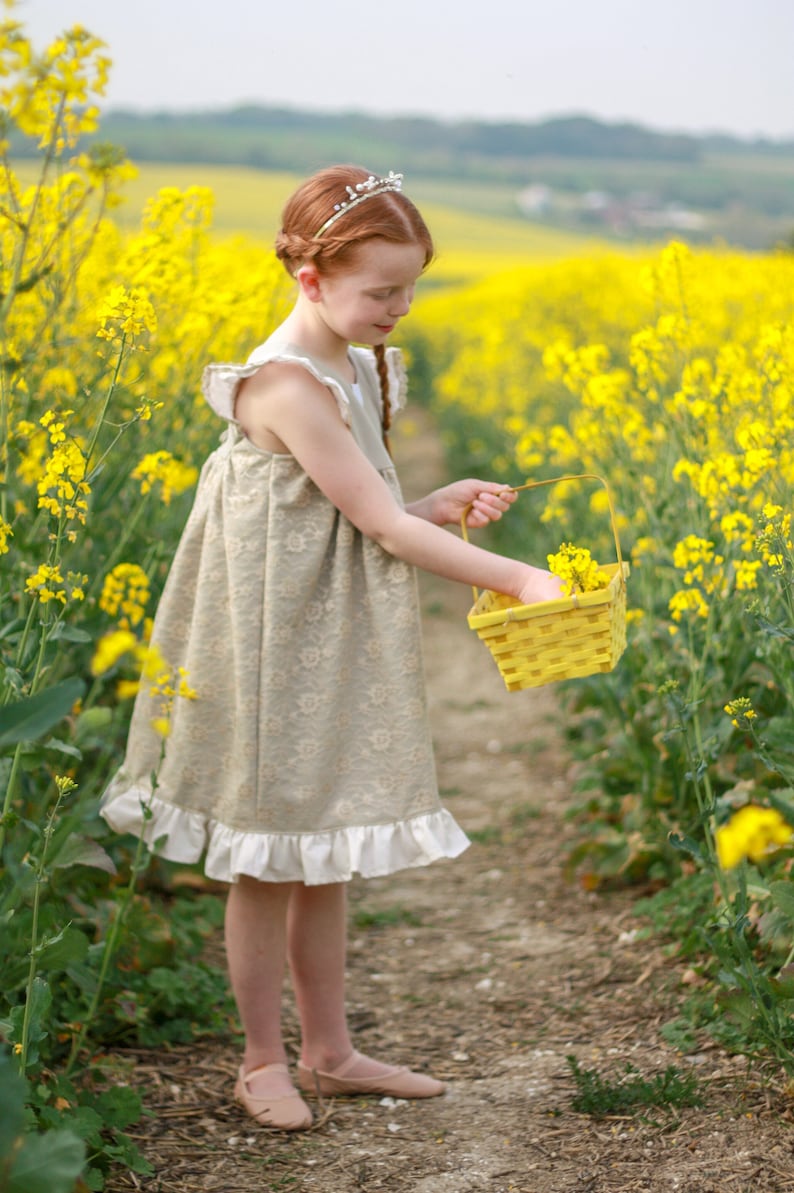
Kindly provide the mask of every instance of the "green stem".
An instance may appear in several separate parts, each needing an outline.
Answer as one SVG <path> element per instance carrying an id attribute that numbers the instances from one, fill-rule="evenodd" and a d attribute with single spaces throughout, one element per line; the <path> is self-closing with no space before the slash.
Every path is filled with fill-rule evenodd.
<path id="1" fill-rule="evenodd" d="M 138 875 L 145 867 L 142 862 L 146 848 L 143 831 L 145 821 L 151 817 L 150 805 L 142 805 L 143 820 L 131 866 L 129 878 L 105 942 L 99 974 L 89 1008 L 78 1033 L 73 1040 L 63 1075 L 68 1078 L 74 1067 L 99 1008 L 111 961 L 117 949 L 122 929 L 134 896 Z M 165 754 L 165 742 L 163 742 L 157 767 L 152 776 L 152 799 L 157 789 L 157 776 Z"/>
<path id="2" fill-rule="evenodd" d="M 7 817 L 10 811 L 14 791 L 15 791 L 18 774 L 21 763 L 22 752 L 24 743 L 18 743 L 15 749 L 5 793 L 0 821 L 0 865 L 5 842 Z"/>
<path id="3" fill-rule="evenodd" d="M 20 241 L 12 268 L 11 276 L 5 296 L 0 304 L 0 329 L 4 328 L 7 319 L 16 298 L 33 224 L 36 217 L 47 172 L 56 155 L 56 147 L 67 96 L 62 95 L 58 111 L 53 121 L 51 136 L 43 157 L 41 170 L 27 220 L 22 224 Z"/>
<path id="4" fill-rule="evenodd" d="M 108 386 L 101 411 L 95 423 L 90 442 L 84 456 L 86 463 L 86 473 L 94 450 L 119 377 L 124 354 L 124 350 L 126 342 L 126 335 L 122 335 L 122 339 L 111 380 Z"/>
<path id="5" fill-rule="evenodd" d="M 36 601 L 32 600 L 17 652 L 15 667 L 20 670 L 23 661 L 28 640 L 36 610 Z"/>
<path id="6" fill-rule="evenodd" d="M 30 956 L 26 990 L 26 997 L 22 1028 L 20 1055 L 20 1074 L 24 1077 L 26 1072 L 29 1043 L 30 1024 L 33 1002 L 33 987 L 38 967 L 38 936 L 39 914 L 42 889 L 46 881 L 45 872 L 47 857 L 57 816 L 63 797 L 63 793 L 59 786 L 57 799 L 49 814 L 44 832 L 42 850 L 36 866 L 36 876 L 33 903 Z"/>

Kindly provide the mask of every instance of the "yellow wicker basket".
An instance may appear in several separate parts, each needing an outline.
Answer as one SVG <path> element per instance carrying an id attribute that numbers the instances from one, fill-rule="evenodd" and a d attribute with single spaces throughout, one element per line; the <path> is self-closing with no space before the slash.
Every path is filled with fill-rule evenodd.
<path id="1" fill-rule="evenodd" d="M 475 631 L 491 652 L 508 690 L 515 691 L 563 680 L 613 670 L 626 646 L 626 580 L 630 569 L 622 558 L 611 494 L 605 481 L 594 473 L 566 476 L 515 486 L 514 492 L 567 481 L 592 480 L 600 482 L 606 491 L 616 551 L 617 563 L 599 566 L 610 578 L 608 585 L 602 589 L 529 605 L 516 604 L 515 598 L 488 590 L 481 593 L 473 589 L 475 603 L 468 616 L 468 626 Z M 465 513 L 461 522 L 463 537 L 468 540 Z"/>

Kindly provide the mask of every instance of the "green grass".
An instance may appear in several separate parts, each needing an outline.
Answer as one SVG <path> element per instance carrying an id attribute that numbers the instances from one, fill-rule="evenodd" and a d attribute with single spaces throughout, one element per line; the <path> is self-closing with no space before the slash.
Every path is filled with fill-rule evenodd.
<path id="1" fill-rule="evenodd" d="M 623 1114 L 649 1107 L 670 1109 L 702 1105 L 703 1100 L 698 1090 L 696 1074 L 692 1071 L 683 1075 L 671 1065 L 662 1073 L 645 1079 L 632 1064 L 626 1064 L 624 1073 L 614 1081 L 602 1076 L 594 1069 L 582 1069 L 573 1055 L 566 1058 L 578 1090 L 571 1101 L 572 1108 L 578 1112 L 598 1117 Z"/>
<path id="2" fill-rule="evenodd" d="M 358 930 L 383 928 L 402 925 L 412 927 L 421 926 L 421 919 L 414 911 L 401 905 L 393 905 L 379 910 L 358 909 L 353 916 L 353 925 Z"/>

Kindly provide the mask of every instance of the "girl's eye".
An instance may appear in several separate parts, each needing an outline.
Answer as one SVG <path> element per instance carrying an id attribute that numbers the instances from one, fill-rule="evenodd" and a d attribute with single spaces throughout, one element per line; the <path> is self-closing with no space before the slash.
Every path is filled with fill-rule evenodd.
<path id="1" fill-rule="evenodd" d="M 371 295 L 374 299 L 384 300 L 390 297 L 391 291 L 385 291 L 383 292 L 372 292 Z"/>

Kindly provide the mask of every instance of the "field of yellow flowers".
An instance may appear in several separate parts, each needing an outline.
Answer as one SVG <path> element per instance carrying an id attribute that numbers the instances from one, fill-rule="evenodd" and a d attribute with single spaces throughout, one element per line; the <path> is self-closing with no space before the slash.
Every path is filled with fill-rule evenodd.
<path id="1" fill-rule="evenodd" d="M 540 563 L 568 542 L 593 551 L 601 563 L 615 562 L 614 530 L 629 562 L 628 648 L 615 672 L 561 686 L 572 745 L 579 757 L 582 837 L 569 865 L 589 886 L 616 880 L 673 883 L 673 890 L 647 909 L 726 988 L 692 1010 L 742 1052 L 773 1055 L 791 1071 L 794 997 L 794 891 L 789 878 L 794 818 L 794 366 L 794 257 L 781 253 L 753 256 L 722 250 L 695 253 L 675 243 L 647 258 L 603 255 L 520 270 L 420 305 L 412 347 L 419 369 L 437 367 L 433 396 L 455 471 L 496 474 L 511 482 L 594 473 L 608 482 L 619 516 L 612 527 L 603 488 L 571 479 L 551 486 L 552 499 L 532 506 L 524 495 L 501 527 L 500 545 Z"/>
<path id="2" fill-rule="evenodd" d="M 146 1169 L 125 1129 L 141 1112 L 135 1094 L 106 1080 L 100 1050 L 113 1040 L 187 1038 L 204 1013 L 208 1030 L 221 1029 L 219 997 L 208 975 L 174 966 L 176 936 L 195 942 L 201 916 L 166 924 L 137 886 L 146 851 L 110 839 L 97 815 L 98 798 L 122 748 L 132 695 L 140 681 L 156 685 L 167 702 L 189 696 L 189 677 L 176 675 L 147 646 L 151 618 L 201 463 L 220 431 L 197 389 L 208 359 L 238 359 L 267 334 L 289 302 L 285 277 L 272 254 L 250 243 L 218 241 L 211 236 L 212 192 L 201 188 L 164 188 L 146 203 L 139 230 L 122 229 L 112 217 L 132 168 L 109 146 L 78 155 L 76 140 L 94 127 L 109 65 L 100 42 L 77 28 L 36 56 L 18 23 L 0 24 L 0 82 L 5 125 L 38 145 L 37 171 L 21 180 L 0 140 L 0 800 L 0 918 L 6 954 L 0 1016 L 0 1177 L 11 1192 L 25 1188 L 38 1164 L 53 1193 L 71 1188 L 77 1174 L 98 1190 L 111 1163 Z M 746 1019 L 741 1047 L 791 1056 L 789 955 L 794 906 L 788 875 L 794 779 L 794 556 L 790 523 L 794 492 L 794 257 L 689 252 L 675 244 L 651 257 L 599 255 L 518 269 L 417 302 L 409 341 L 415 387 L 433 401 L 455 468 L 511 480 L 597 472 L 614 490 L 623 553 L 631 562 L 628 650 L 615 673 L 562 688 L 573 746 L 584 760 L 581 813 L 588 829 L 571 865 L 591 881 L 648 877 L 675 882 L 680 862 L 709 877 L 707 910 L 729 997 Z M 566 481 L 540 507 L 523 500 L 503 525 L 503 545 L 532 559 L 566 541 L 588 547 L 605 564 L 614 548 L 602 492 Z M 763 1014 L 747 1013 L 760 989 Z M 23 1138 L 38 1128 L 35 1149 Z"/>
<path id="3" fill-rule="evenodd" d="M 590 841 L 593 866 L 629 872 L 669 863 L 671 835 L 700 833 L 708 817 L 693 797 L 705 785 L 709 814 L 755 797 L 762 800 L 790 783 L 794 733 L 789 728 L 792 696 L 791 629 L 794 618 L 791 517 L 794 494 L 794 259 L 790 255 L 748 256 L 726 251 L 694 254 L 683 245 L 673 244 L 651 258 L 600 256 L 518 271 L 447 298 L 430 299 L 419 310 L 414 352 L 419 360 L 440 363 L 433 391 L 450 453 L 465 469 L 489 469 L 508 480 L 594 473 L 606 479 L 615 499 L 623 556 L 631 560 L 629 651 L 614 676 L 578 686 L 567 694 L 577 705 L 593 705 L 577 725 L 597 763 L 598 788 L 614 795 L 606 822 Z M 523 499 L 502 526 L 505 544 L 537 558 L 562 540 L 596 548 L 602 562 L 614 561 L 615 547 L 603 489 L 568 481 L 553 487 L 550 502 L 527 508 Z M 742 747 L 750 721 L 780 763 L 773 768 Z"/>

